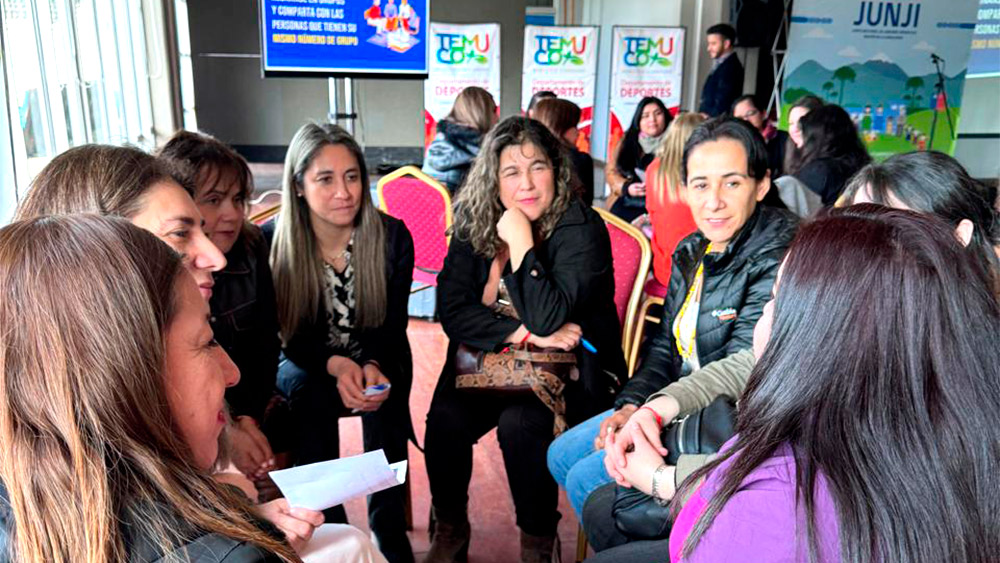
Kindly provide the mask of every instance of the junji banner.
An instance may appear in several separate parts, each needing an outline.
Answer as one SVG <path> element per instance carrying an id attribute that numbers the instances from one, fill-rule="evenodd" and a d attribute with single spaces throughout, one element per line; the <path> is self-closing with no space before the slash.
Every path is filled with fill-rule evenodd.
<path id="1" fill-rule="evenodd" d="M 425 83 L 424 101 L 425 109 L 425 146 L 429 145 L 436 133 L 436 124 L 449 113 L 458 94 L 464 89 L 471 86 L 481 87 L 490 92 L 498 106 L 500 102 L 500 24 L 483 24 L 461 25 L 430 22 L 430 53 L 429 76 Z"/>
<path id="2" fill-rule="evenodd" d="M 610 99 L 608 154 L 611 155 L 630 124 L 638 104 L 643 97 L 651 96 L 659 98 L 672 113 L 676 114 L 680 108 L 682 89 L 685 30 L 679 27 L 624 27 L 614 26 L 613 31 L 612 68 Z"/>
<path id="3" fill-rule="evenodd" d="M 581 120 L 578 126 L 580 134 L 577 140 L 577 148 L 584 152 L 591 152 L 591 131 L 596 90 L 596 80 L 599 31 L 597 27 L 563 27 L 529 25 L 525 27 L 521 108 L 525 111 L 532 95 L 539 91 L 552 91 L 559 97 L 573 102 L 581 108 Z"/>
<path id="4" fill-rule="evenodd" d="M 961 99 L 979 0 L 920 1 L 900 2 L 857 0 L 837 2 L 822 0 L 796 0 L 789 35 L 783 97 L 783 120 L 790 105 L 804 95 L 811 94 L 842 106 L 850 113 L 873 156 L 878 159 L 897 153 L 933 148 L 951 153 L 960 110 Z M 943 78 L 942 87 L 938 87 L 938 67 Z"/>

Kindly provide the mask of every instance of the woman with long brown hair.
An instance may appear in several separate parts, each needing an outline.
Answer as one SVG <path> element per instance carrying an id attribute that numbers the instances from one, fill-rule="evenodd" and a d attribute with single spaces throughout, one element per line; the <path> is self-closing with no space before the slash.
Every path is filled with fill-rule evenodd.
<path id="1" fill-rule="evenodd" d="M 353 411 L 361 413 L 365 451 L 383 449 L 390 463 L 407 460 L 407 441 L 413 434 L 408 402 L 412 378 L 412 360 L 406 332 L 408 301 L 414 263 L 413 239 L 403 222 L 379 212 L 370 198 L 369 179 L 363 152 L 351 135 L 337 125 L 308 123 L 300 128 L 291 141 L 285 160 L 281 214 L 275 224 L 265 225 L 265 235 L 273 236 L 271 260 L 277 298 L 278 316 L 285 358 L 278 370 L 278 388 L 288 398 L 293 422 L 293 457 L 301 465 L 339 457 L 338 418 Z M 369 522 L 383 553 L 391 563 L 413 562 L 413 553 L 406 533 L 404 488 L 396 487 L 372 494 L 369 503 Z M 326 511 L 329 521 L 347 521 L 342 506 Z"/>
<path id="2" fill-rule="evenodd" d="M 177 557 L 200 561 L 294 561 L 299 560 L 277 530 L 261 520 L 248 500 L 237 491 L 214 481 L 208 471 L 217 459 L 219 435 L 225 424 L 223 391 L 238 381 L 240 373 L 214 340 L 208 321 L 208 306 L 178 256 L 148 232 L 119 219 L 82 215 L 41 218 L 15 223 L 0 230 L 0 318 L 5 328 L 0 345 L 0 480 L 7 490 L 0 514 L 12 561 L 83 562 L 146 561 Z"/>
<path id="3" fill-rule="evenodd" d="M 449 563 L 466 558 L 471 535 L 467 501 L 475 441 L 496 427 L 520 529 L 522 562 L 537 563 L 551 560 L 556 538 L 558 487 L 544 466 L 546 451 L 556 433 L 609 407 L 625 373 L 619 324 L 614 302 L 614 277 L 609 233 L 600 215 L 572 194 L 570 165 L 560 141 L 537 120 L 511 116 L 497 125 L 486 137 L 466 185 L 456 201 L 453 237 L 439 278 L 438 303 L 443 329 L 450 339 L 448 359 L 438 381 L 427 418 L 425 453 L 436 526 L 426 563 Z M 577 376 L 567 376 L 566 381 L 536 380 L 528 393 L 505 395 L 468 389 L 458 367 L 459 347 L 487 353 L 521 345 L 568 351 L 576 364 Z"/>
<path id="4" fill-rule="evenodd" d="M 24 219 L 50 214 L 94 213 L 122 217 L 151 232 L 181 254 L 184 266 L 193 276 L 205 300 L 211 297 L 214 284 L 213 274 L 226 266 L 225 256 L 212 244 L 203 228 L 203 219 L 192 198 L 193 190 L 178 173 L 161 160 L 136 148 L 105 145 L 85 145 L 67 150 L 54 158 L 34 179 L 26 197 L 19 205 L 15 219 Z"/>
<path id="5" fill-rule="evenodd" d="M 594 161 L 590 155 L 578 149 L 576 145 L 580 132 L 577 126 L 580 122 L 582 113 L 581 109 L 574 103 L 568 100 L 553 97 L 539 100 L 530 117 L 543 123 L 562 143 L 566 150 L 576 176 L 575 181 L 579 187 L 578 193 L 585 204 L 589 206 L 593 204 L 595 189 Z"/>

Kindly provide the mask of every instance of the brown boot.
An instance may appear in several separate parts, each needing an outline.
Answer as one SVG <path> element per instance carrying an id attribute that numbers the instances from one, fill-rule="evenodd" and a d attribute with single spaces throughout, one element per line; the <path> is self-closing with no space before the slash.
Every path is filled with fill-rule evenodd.
<path id="1" fill-rule="evenodd" d="M 453 520 L 443 519 L 431 508 L 431 523 L 430 530 L 432 543 L 423 563 L 463 563 L 467 562 L 471 531 L 467 516 Z"/>
<path id="2" fill-rule="evenodd" d="M 522 563 L 552 563 L 561 561 L 558 538 L 556 534 L 545 536 L 535 536 L 521 531 L 520 537 L 521 549 L 521 559 Z"/>

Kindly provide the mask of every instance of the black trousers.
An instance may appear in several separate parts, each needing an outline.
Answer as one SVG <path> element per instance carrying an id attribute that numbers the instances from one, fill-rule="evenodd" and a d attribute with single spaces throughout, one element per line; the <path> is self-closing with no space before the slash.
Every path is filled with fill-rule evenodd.
<path id="1" fill-rule="evenodd" d="M 583 527 L 591 546 L 597 553 L 585 561 L 589 563 L 612 563 L 622 561 L 633 563 L 661 563 L 669 560 L 669 539 L 651 540 L 633 540 L 616 529 L 612 510 L 615 494 L 615 483 L 610 483 L 595 490 L 586 500 L 581 517 Z"/>
<path id="2" fill-rule="evenodd" d="M 336 379 L 328 374 L 310 374 L 285 358 L 279 367 L 277 382 L 278 387 L 288 400 L 293 429 L 292 452 L 296 464 L 301 465 L 338 458 L 340 454 L 338 426 L 339 417 L 351 414 L 344 406 L 336 386 Z M 369 526 L 376 536 L 381 551 L 390 563 L 409 563 L 415 560 L 406 532 L 405 509 L 405 487 L 398 486 L 370 495 L 368 499 Z M 394 401 L 390 391 L 390 398 L 375 412 L 361 414 L 364 448 L 365 452 L 383 449 L 390 464 L 407 459 L 408 426 L 399 423 L 398 402 Z M 347 523 L 347 516 L 341 504 L 324 512 L 327 522 Z"/>
<path id="3" fill-rule="evenodd" d="M 425 455 L 433 506 L 440 520 L 454 522 L 465 518 L 468 501 L 468 491 L 473 465 L 473 445 L 485 434 L 496 426 L 509 485 L 512 493 L 518 527 L 526 533 L 539 536 L 555 535 L 560 515 L 558 511 L 558 487 L 546 467 L 546 452 L 553 439 L 554 416 L 550 410 L 533 395 L 515 398 L 503 398 L 460 391 L 443 382 L 435 392 L 427 419 L 425 439 Z"/>

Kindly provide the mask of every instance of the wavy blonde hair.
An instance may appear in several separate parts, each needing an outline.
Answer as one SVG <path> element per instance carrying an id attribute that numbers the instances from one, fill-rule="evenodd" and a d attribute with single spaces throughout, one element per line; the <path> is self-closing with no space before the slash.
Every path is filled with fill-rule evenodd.
<path id="1" fill-rule="evenodd" d="M 282 339 L 286 344 L 303 320 L 315 320 L 323 294 L 323 258 L 311 224 L 309 205 L 298 193 L 303 187 L 305 173 L 322 147 L 330 145 L 345 146 L 357 160 L 362 182 L 362 190 L 360 208 L 355 218 L 354 248 L 352 257 L 357 308 L 356 325 L 361 328 L 378 327 L 385 321 L 387 303 L 386 256 L 386 234 L 380 213 L 371 200 L 369 178 L 363 152 L 352 136 L 345 129 L 333 124 L 308 123 L 297 131 L 288 149 L 284 165 L 281 212 L 277 220 L 270 259 L 276 292 L 278 315 Z"/>
<path id="2" fill-rule="evenodd" d="M 657 149 L 656 156 L 660 161 L 651 182 L 653 198 L 660 204 L 667 202 L 676 202 L 680 199 L 678 189 L 684 182 L 681 173 L 685 144 L 695 128 L 707 119 L 699 113 L 686 112 L 681 114 L 671 122 L 663 140 Z"/>
<path id="3" fill-rule="evenodd" d="M 219 484 L 195 464 L 190 448 L 181 438 L 168 405 L 164 380 L 165 349 L 164 334 L 175 312 L 175 285 L 184 271 L 179 256 L 151 234 L 121 219 L 88 215 L 31 218 L 0 229 L 0 322 L 4 328 L 0 343 L 0 477 L 6 487 L 14 523 L 9 549 L 15 561 L 111 563 L 127 559 L 126 537 L 146 538 L 166 554 L 204 533 L 215 533 L 271 551 L 286 561 L 298 561 L 291 548 L 252 523 L 257 520 L 247 499 Z M 177 529 L 179 521 L 190 525 L 189 533 Z M 124 531 L 122 520 L 139 529 Z"/>
<path id="4" fill-rule="evenodd" d="M 563 144 L 541 122 L 523 117 L 509 117 L 496 125 L 486 136 L 467 178 L 454 203 L 454 218 L 453 233 L 461 239 L 470 242 L 476 253 L 487 258 L 494 258 L 504 245 L 498 235 L 496 226 L 505 210 L 500 200 L 499 191 L 500 156 L 505 148 L 529 143 L 534 145 L 544 153 L 552 166 L 555 183 L 555 194 L 552 204 L 534 224 L 536 235 L 542 239 L 548 238 L 567 209 L 574 195 L 572 187 L 572 167 Z"/>

